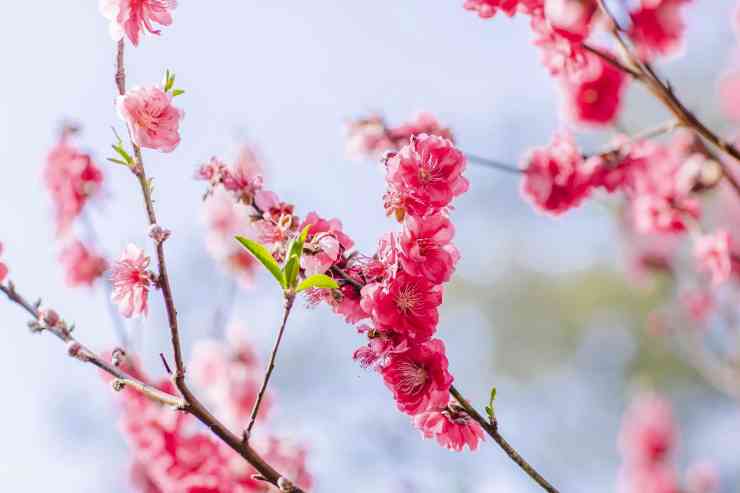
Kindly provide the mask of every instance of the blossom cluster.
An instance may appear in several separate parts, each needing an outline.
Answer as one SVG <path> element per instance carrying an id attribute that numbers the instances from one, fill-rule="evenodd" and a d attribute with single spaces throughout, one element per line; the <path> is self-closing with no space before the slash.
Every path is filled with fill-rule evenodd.
<path id="1" fill-rule="evenodd" d="M 269 491 L 269 484 L 255 478 L 256 471 L 234 451 L 197 423 L 191 414 L 175 413 L 134 390 L 123 389 L 120 401 L 122 413 L 120 425 L 134 456 L 130 475 L 137 490 L 146 493 L 255 493 Z M 194 347 L 191 368 L 195 383 L 202 388 L 214 412 L 227 418 L 226 423 L 235 427 L 245 427 L 259 387 L 261 367 L 250 345 L 244 340 L 242 327 L 233 326 L 226 341 L 202 340 Z M 303 488 L 310 488 L 313 480 L 306 467 L 307 451 L 302 447 L 293 445 L 275 436 L 259 434 L 250 440 L 250 444 L 268 462 L 290 477 Z M 171 381 L 149 381 L 134 358 L 128 357 L 121 364 L 129 374 L 166 392 L 176 393 Z M 267 418 L 269 406 L 262 405 L 259 418 L 263 420 Z"/>
<path id="2" fill-rule="evenodd" d="M 672 456 L 676 448 L 678 431 L 669 402 L 656 394 L 643 394 L 636 398 L 624 416 L 618 443 L 623 462 L 619 477 L 618 492 L 623 493 L 653 492 L 670 493 L 716 493 L 719 489 L 719 481 L 717 471 L 711 463 L 701 462 L 692 465 L 687 471 L 685 479 L 685 488 L 681 487 L 679 474 L 675 465 L 672 461 Z"/>
<path id="3" fill-rule="evenodd" d="M 232 208 L 248 205 L 250 222 L 248 234 L 267 247 L 278 261 L 284 261 L 288 242 L 306 227 L 310 226 L 301 259 L 301 275 L 328 274 L 337 281 L 339 288 L 332 290 L 308 290 L 309 303 L 325 302 L 349 323 L 359 324 L 359 331 L 369 338 L 369 343 L 356 351 L 355 358 L 365 366 L 376 369 L 393 394 L 399 410 L 410 415 L 424 436 L 435 439 L 446 448 L 461 450 L 466 444 L 474 450 L 483 436 L 482 429 L 450 397 L 449 392 L 453 379 L 449 372 L 444 343 L 434 337 L 439 320 L 438 309 L 442 301 L 443 284 L 450 280 L 460 253 L 451 242 L 455 229 L 448 215 L 452 200 L 468 189 L 468 183 L 463 174 L 466 164 L 463 154 L 447 139 L 437 135 L 411 133 L 407 143 L 385 158 L 387 190 L 384 200 L 387 212 L 403 223 L 401 233 L 388 233 L 380 240 L 377 253 L 369 258 L 352 252 L 353 242 L 336 219 L 327 220 L 312 211 L 299 221 L 292 205 L 282 202 L 275 193 L 262 189 L 262 180 L 245 180 L 246 194 L 231 185 L 232 169 L 214 158 L 201 167 L 195 176 L 208 182 L 212 201 L 220 191 L 231 194 Z"/>
<path id="4" fill-rule="evenodd" d="M 707 156 L 703 148 L 689 130 L 680 132 L 668 143 L 618 137 L 612 150 L 589 157 L 584 156 L 569 133 L 558 134 L 549 146 L 533 150 L 525 160 L 522 193 L 536 208 L 548 214 L 559 215 L 577 206 L 595 190 L 599 189 L 607 193 L 620 192 L 625 197 L 627 214 L 625 224 L 638 235 L 643 235 L 659 240 L 664 247 L 658 258 L 650 254 L 650 261 L 656 264 L 669 262 L 668 257 L 678 245 L 670 237 L 693 231 L 698 269 L 709 273 L 714 283 L 718 284 L 729 279 L 732 270 L 730 233 L 722 229 L 710 234 L 703 234 L 696 230 L 702 210 L 699 194 L 704 190 L 717 184 L 716 163 Z M 655 242 L 643 242 L 642 246 L 652 248 L 651 253 L 656 255 Z"/>
<path id="5" fill-rule="evenodd" d="M 612 123 L 618 114 L 626 81 L 625 74 L 591 51 L 586 44 L 595 34 L 606 25 L 596 0 L 465 0 L 464 8 L 478 13 L 481 18 L 491 18 L 500 12 L 508 16 L 522 14 L 530 17 L 530 24 L 535 37 L 534 44 L 542 51 L 541 61 L 551 74 L 561 80 L 564 94 L 565 112 L 573 122 L 588 125 L 602 125 Z M 682 7 L 691 0 L 641 0 L 630 3 L 628 35 L 635 45 L 637 56 L 646 61 L 675 53 L 680 49 L 685 28 L 682 17 Z"/>

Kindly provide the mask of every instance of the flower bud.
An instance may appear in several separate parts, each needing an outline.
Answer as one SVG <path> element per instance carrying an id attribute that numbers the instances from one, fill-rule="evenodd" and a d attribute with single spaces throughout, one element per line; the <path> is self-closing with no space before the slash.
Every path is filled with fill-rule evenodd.
<path id="1" fill-rule="evenodd" d="M 39 311 L 39 322 L 43 323 L 48 327 L 54 327 L 60 322 L 60 318 L 57 312 L 52 309 L 45 309 Z"/>

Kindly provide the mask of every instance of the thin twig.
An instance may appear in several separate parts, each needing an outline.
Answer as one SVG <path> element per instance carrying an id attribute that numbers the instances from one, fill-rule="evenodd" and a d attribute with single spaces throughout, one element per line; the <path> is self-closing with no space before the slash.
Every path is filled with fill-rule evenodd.
<path id="1" fill-rule="evenodd" d="M 179 407 L 185 404 L 183 400 L 175 396 L 159 390 L 129 375 L 119 368 L 109 363 L 102 357 L 96 354 L 72 336 L 71 332 L 56 326 L 44 327 L 42 331 L 51 333 L 70 348 L 74 350 L 70 355 L 82 362 L 91 364 L 112 376 L 118 381 L 124 382 L 156 402 Z M 0 284 L 0 290 L 14 303 L 22 307 L 34 320 L 38 320 L 40 315 L 38 309 L 17 292 L 13 284 L 9 282 L 7 286 Z"/>
<path id="2" fill-rule="evenodd" d="M 504 451 L 521 469 L 535 481 L 546 491 L 550 493 L 558 493 L 558 490 L 553 486 L 532 466 L 505 440 L 498 430 L 498 426 L 496 422 L 492 423 L 486 420 L 460 393 L 453 385 L 450 389 L 450 393 L 458 402 L 463 408 L 486 432 Z"/>
<path id="3" fill-rule="evenodd" d="M 521 175 L 526 173 L 526 171 L 516 166 L 511 165 L 503 163 L 479 156 L 466 152 L 465 155 L 467 159 L 471 162 L 491 168 L 513 174 Z"/>
<path id="4" fill-rule="evenodd" d="M 251 436 L 252 429 L 254 425 L 272 373 L 275 367 L 276 359 L 280 344 L 286 327 L 287 321 L 294 303 L 295 295 L 291 294 L 286 294 L 285 299 L 282 322 L 273 348 L 269 362 L 264 375 L 262 384 L 252 409 L 249 423 L 243 435 L 245 441 L 248 441 Z"/>

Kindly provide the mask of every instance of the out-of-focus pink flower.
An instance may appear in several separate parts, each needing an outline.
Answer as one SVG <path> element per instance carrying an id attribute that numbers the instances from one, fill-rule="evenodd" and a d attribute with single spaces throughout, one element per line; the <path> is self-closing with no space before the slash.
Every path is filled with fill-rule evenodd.
<path id="1" fill-rule="evenodd" d="M 133 455 L 137 485 L 144 493 L 174 492 L 195 493 L 265 492 L 266 484 L 253 478 L 256 471 L 238 454 L 207 431 L 199 429 L 193 417 L 183 413 L 174 413 L 133 390 L 124 389 L 120 394 L 122 407 L 121 426 Z M 203 351 L 199 357 L 205 358 L 205 365 L 195 362 L 198 377 L 207 378 L 206 390 L 225 389 L 222 403 L 242 408 L 240 385 L 253 375 L 261 376 L 261 370 L 253 368 L 255 361 L 242 341 L 232 341 L 229 333 L 230 344 L 221 343 L 221 349 Z M 306 450 L 302 447 L 294 447 L 281 440 L 259 433 L 249 443 L 264 458 L 297 484 L 304 488 L 311 488 L 312 479 L 306 468 Z M 136 365 L 127 372 L 165 392 L 175 393 L 174 385 L 168 380 L 150 383 Z M 212 364 L 222 369 L 211 372 Z"/>
<path id="2" fill-rule="evenodd" d="M 389 353 L 386 364 L 381 371 L 385 384 L 393 393 L 399 410 L 410 415 L 415 415 L 433 408 L 441 408 L 449 401 L 449 389 L 454 379 L 448 372 L 448 363 L 443 342 L 437 338 L 421 344 L 412 345 L 402 352 L 393 352 Z"/>
<path id="3" fill-rule="evenodd" d="M 421 341 L 429 339 L 436 329 L 438 321 L 438 307 L 442 302 L 441 286 L 431 283 L 427 279 L 410 275 L 400 271 L 395 278 L 389 281 L 387 286 L 382 286 L 378 283 L 366 285 L 362 291 L 362 306 L 366 312 L 370 313 L 379 330 L 391 330 L 402 334 L 416 341 Z"/>
<path id="4" fill-rule="evenodd" d="M 720 79 L 718 91 L 721 107 L 725 115 L 730 119 L 734 121 L 740 121 L 740 70 L 734 70 L 727 73 Z"/>
<path id="5" fill-rule="evenodd" d="M 386 178 L 390 189 L 398 193 L 401 199 L 403 209 L 416 216 L 421 216 L 438 211 L 448 206 L 453 198 L 467 191 L 469 184 L 467 180 L 462 174 L 466 166 L 465 156 L 449 140 L 431 135 L 421 134 L 411 138 L 409 144 L 386 160 L 387 172 Z"/>
<path id="6" fill-rule="evenodd" d="M 494 17 L 498 12 L 502 12 L 510 17 L 517 13 L 530 13 L 536 9 L 541 9 L 543 5 L 543 0 L 466 0 L 463 5 L 465 9 L 476 12 L 483 19 Z"/>
<path id="7" fill-rule="evenodd" d="M 243 286 L 247 287 L 251 285 L 258 264 L 254 257 L 242 248 L 233 238 L 238 235 L 250 237 L 255 234 L 250 225 L 250 209 L 241 202 L 236 202 L 231 194 L 222 189 L 216 189 L 204 205 L 204 215 L 207 228 L 206 245 L 208 251 L 229 273 L 234 275 Z"/>
<path id="8" fill-rule="evenodd" d="M 0 263 L 0 283 L 2 283 L 7 275 L 8 273 L 8 269 L 5 263 L 1 262 Z M 3 249 L 3 245 L 4 244 L 0 243 L 0 255 L 2 255 Z"/>
<path id="9" fill-rule="evenodd" d="M 599 59 L 594 63 L 598 64 L 595 77 L 577 81 L 571 81 L 565 78 L 566 104 L 566 109 L 572 120 L 578 123 L 601 125 L 611 123 L 616 117 L 621 107 L 622 95 L 627 79 L 622 71 Z"/>
<path id="10" fill-rule="evenodd" d="M 552 76 L 562 75 L 572 81 L 576 81 L 593 76 L 596 67 L 593 57 L 588 54 L 582 46 L 581 42 L 573 36 L 567 36 L 560 30 L 556 30 L 540 10 L 532 15 L 530 23 L 535 36 L 534 44 L 541 49 L 541 60 Z"/>
<path id="11" fill-rule="evenodd" d="M 592 0 L 544 0 L 544 9 L 545 17 L 548 19 L 554 30 L 563 36 L 574 41 L 583 41 L 590 33 L 592 20 L 596 12 L 598 7 L 596 2 Z"/>
<path id="12" fill-rule="evenodd" d="M 321 218 L 316 212 L 310 212 L 297 230 L 302 231 L 306 226 L 310 227 L 304 246 L 305 254 L 301 256 L 301 265 L 307 276 L 325 273 L 332 265 L 338 261 L 343 253 L 353 247 L 354 243 L 342 230 L 342 223 L 337 219 L 328 220 Z"/>
<path id="13" fill-rule="evenodd" d="M 694 244 L 694 254 L 700 270 L 711 273 L 712 283 L 716 285 L 728 280 L 732 272 L 732 263 L 730 255 L 731 248 L 730 244 L 731 240 L 729 233 L 723 229 L 711 234 L 702 235 L 696 238 Z"/>
<path id="14" fill-rule="evenodd" d="M 261 190 L 263 183 L 263 166 L 255 150 L 251 147 L 243 144 L 233 165 L 227 168 L 222 179 L 224 188 L 234 193 L 239 200 L 247 204 L 251 203 L 257 191 Z"/>
<path id="15" fill-rule="evenodd" d="M 449 219 L 441 214 L 420 218 L 412 216 L 407 217 L 404 224 L 404 229 L 400 239 L 401 253 L 399 257 L 404 270 L 411 275 L 421 276 L 435 284 L 440 284 L 448 281 L 460 256 L 458 251 L 451 242 L 454 235 L 454 227 Z"/>
<path id="16" fill-rule="evenodd" d="M 128 125 L 131 130 L 133 141 L 139 146 L 165 152 L 172 152 L 180 142 L 179 127 L 184 112 L 172 105 L 172 95 L 161 88 L 156 86 L 133 88 L 117 99 L 117 108 L 120 116 Z"/>
<path id="17" fill-rule="evenodd" d="M 143 251 L 133 244 L 129 244 L 119 258 L 113 265 L 111 271 L 111 279 L 113 286 L 113 291 L 111 297 L 112 301 L 118 305 L 120 313 L 127 318 L 140 315 L 146 316 L 148 312 L 148 294 L 151 283 L 151 276 L 148 270 L 150 259 Z"/>
<path id="18" fill-rule="evenodd" d="M 593 169 L 586 164 L 571 135 L 566 133 L 555 135 L 553 141 L 548 147 L 534 149 L 529 155 L 525 163 L 525 173 L 522 185 L 522 194 L 538 209 L 549 214 L 558 215 L 580 204 L 590 193 L 593 183 Z"/>
<path id="19" fill-rule="evenodd" d="M 61 253 L 59 258 L 65 269 L 65 277 L 67 285 L 71 287 L 83 285 L 91 286 L 107 269 L 107 263 L 106 259 L 89 250 L 81 241 L 75 240 L 64 248 Z"/>
<path id="20" fill-rule="evenodd" d="M 715 305 L 714 299 L 711 294 L 711 293 L 705 290 L 693 290 L 682 293 L 680 297 L 680 301 L 694 322 L 701 323 L 705 322 Z"/>
<path id="21" fill-rule="evenodd" d="M 452 132 L 441 124 L 433 114 L 425 112 L 420 112 L 411 121 L 403 123 L 397 127 L 389 127 L 381 116 L 373 115 L 348 122 L 347 127 L 347 142 L 346 147 L 348 155 L 353 158 L 378 158 L 388 151 L 397 151 L 407 144 L 412 136 L 422 134 L 434 135 L 454 141 Z"/>
<path id="22" fill-rule="evenodd" d="M 716 466 L 710 462 L 699 462 L 690 466 L 686 474 L 686 480 L 688 493 L 715 493 L 719 491 L 720 485 L 719 473 Z"/>
<path id="23" fill-rule="evenodd" d="M 90 155 L 83 153 L 69 142 L 69 138 L 64 134 L 60 141 L 48 154 L 46 166 L 44 172 L 44 180 L 51 197 L 56 213 L 57 233 L 60 234 L 65 232 L 80 213 L 87 202 L 100 188 L 103 180 L 103 174 L 93 161 Z"/>
<path id="24" fill-rule="evenodd" d="M 177 0 L 99 0 L 100 10 L 104 17 L 110 20 L 110 33 L 114 40 L 119 41 L 125 34 L 134 46 L 138 45 L 141 33 L 145 30 L 158 36 L 161 32 L 153 27 L 154 22 L 165 27 L 171 25 L 173 20 L 171 10 L 177 7 Z"/>
<path id="25" fill-rule="evenodd" d="M 441 410 L 434 410 L 418 414 L 414 418 L 414 423 L 425 438 L 434 438 L 441 446 L 454 451 L 462 451 L 466 444 L 471 451 L 476 450 L 479 442 L 484 440 L 484 433 L 479 424 L 463 411 L 449 406 Z"/>
<path id="26" fill-rule="evenodd" d="M 677 441 L 677 432 L 670 404 L 662 398 L 653 394 L 645 394 L 640 396 L 633 402 L 623 418 L 619 439 L 619 447 L 625 461 L 631 466 L 650 466 L 665 460 L 673 450 Z"/>
<path id="27" fill-rule="evenodd" d="M 658 56 L 665 56 L 676 52 L 681 46 L 685 28 L 682 16 L 681 9 L 684 5 L 690 2 L 690 0 L 642 0 L 637 8 L 630 12 L 631 22 L 629 34 L 637 49 L 638 56 L 646 60 L 650 60 Z"/>
<path id="28" fill-rule="evenodd" d="M 618 493 L 681 493 L 678 474 L 674 466 L 670 464 L 661 463 L 649 466 L 641 465 L 622 468 L 617 487 Z"/>

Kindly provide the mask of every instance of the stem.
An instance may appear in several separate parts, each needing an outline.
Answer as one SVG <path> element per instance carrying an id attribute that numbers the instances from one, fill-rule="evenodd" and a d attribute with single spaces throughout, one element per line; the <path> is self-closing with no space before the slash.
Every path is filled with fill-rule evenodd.
<path id="1" fill-rule="evenodd" d="M 491 423 L 481 416 L 476 410 L 459 392 L 453 385 L 450 389 L 450 393 L 459 403 L 465 410 L 486 432 L 504 451 L 521 469 L 542 487 L 546 491 L 550 493 L 559 493 L 557 489 L 553 486 L 532 466 L 510 445 L 498 431 L 498 426 L 496 422 Z"/>
<path id="2" fill-rule="evenodd" d="M 285 299 L 282 322 L 271 354 L 270 360 L 266 369 L 262 384 L 252 410 L 249 423 L 244 433 L 244 440 L 248 442 L 253 427 L 255 423 L 258 413 L 272 373 L 275 367 L 276 358 L 283 335 L 286 327 L 287 321 L 295 299 L 295 294 L 290 293 L 285 295 Z"/>
<path id="3" fill-rule="evenodd" d="M 174 382 L 185 403 L 182 409 L 195 417 L 231 448 L 242 456 L 248 463 L 252 465 L 265 480 L 277 487 L 283 476 L 258 455 L 248 444 L 234 434 L 205 407 L 191 391 L 185 380 L 185 367 L 179 333 L 177 315 L 166 265 L 164 249 L 164 241 L 155 241 L 159 271 L 158 278 L 166 308 L 175 363 Z M 138 179 L 144 200 L 147 218 L 150 226 L 158 224 L 151 193 L 151 186 L 144 167 L 141 148 L 131 140 L 136 162 L 133 170 Z M 120 96 L 125 94 L 124 44 L 122 39 L 117 45 L 115 82 Z M 288 492 L 303 493 L 301 489 L 292 485 Z"/>

